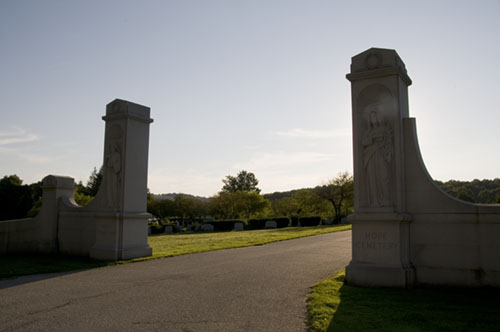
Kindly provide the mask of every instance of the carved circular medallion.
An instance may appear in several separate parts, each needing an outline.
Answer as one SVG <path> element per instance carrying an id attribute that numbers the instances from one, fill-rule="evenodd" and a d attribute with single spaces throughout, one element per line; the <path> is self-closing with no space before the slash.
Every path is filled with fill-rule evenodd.
<path id="1" fill-rule="evenodd" d="M 365 60 L 365 64 L 368 69 L 373 69 L 377 68 L 381 65 L 382 61 L 382 59 L 379 54 L 372 52 L 368 54 Z"/>

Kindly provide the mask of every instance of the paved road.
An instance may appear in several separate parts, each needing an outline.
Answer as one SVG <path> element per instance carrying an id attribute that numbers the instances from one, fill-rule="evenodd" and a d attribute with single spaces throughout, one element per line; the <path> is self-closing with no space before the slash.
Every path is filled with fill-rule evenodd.
<path id="1" fill-rule="evenodd" d="M 240 331 L 250 332 L 265 331 L 306 331 L 306 313 L 305 300 L 313 284 L 331 275 L 348 264 L 351 256 L 351 231 L 345 231 L 252 247 L 209 252 L 101 268 L 72 273 L 29 276 L 0 281 L 0 331 L 177 331 L 181 332 Z"/>

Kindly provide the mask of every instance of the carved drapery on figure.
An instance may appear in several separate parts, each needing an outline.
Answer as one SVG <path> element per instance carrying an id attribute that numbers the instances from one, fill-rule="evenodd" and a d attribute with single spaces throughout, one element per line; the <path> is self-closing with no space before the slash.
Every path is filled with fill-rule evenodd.
<path id="1" fill-rule="evenodd" d="M 109 127 L 107 134 L 108 142 L 104 161 L 105 169 L 104 180 L 106 184 L 106 206 L 110 208 L 120 208 L 120 198 L 119 196 L 122 190 L 122 153 L 121 142 L 123 135 L 123 129 L 118 125 L 113 125 Z"/>
<path id="2" fill-rule="evenodd" d="M 122 161 L 120 148 L 118 143 L 114 142 L 116 143 L 111 144 L 107 155 L 106 156 L 106 168 L 107 170 L 106 175 L 108 176 L 107 181 L 107 199 L 108 207 L 118 208 L 120 204 L 119 199 L 119 194 L 121 191 L 121 163 Z"/>
<path id="3" fill-rule="evenodd" d="M 359 126 L 360 132 L 360 152 L 362 156 L 361 169 L 364 178 L 362 205 L 366 207 L 374 208 L 381 207 L 389 207 L 393 205 L 392 189 L 392 182 L 391 175 L 393 171 L 394 137 L 393 139 L 392 116 L 394 108 L 394 99 L 388 88 L 380 84 L 374 84 L 368 86 L 362 90 L 359 96 L 360 118 Z"/>
<path id="4" fill-rule="evenodd" d="M 364 157 L 363 166 L 365 172 L 367 189 L 367 196 L 370 207 L 383 207 L 391 205 L 390 190 L 390 172 L 393 152 L 392 133 L 391 127 L 387 124 L 381 121 L 380 116 L 379 105 L 375 104 L 369 106 L 368 110 L 369 118 L 368 130 L 364 134 L 362 138 L 363 153 Z"/>

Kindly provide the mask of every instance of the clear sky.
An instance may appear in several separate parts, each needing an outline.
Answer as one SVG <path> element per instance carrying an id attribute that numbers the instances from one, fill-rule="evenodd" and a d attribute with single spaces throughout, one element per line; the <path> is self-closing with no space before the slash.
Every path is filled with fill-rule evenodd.
<path id="1" fill-rule="evenodd" d="M 422 155 L 432 177 L 441 180 L 465 180 L 500 177 L 500 0 L 456 1 L 423 1 L 217 0 L 105 1 L 1 0 L 0 5 L 0 175 L 18 174 L 27 184 L 38 181 L 48 174 L 68 175 L 85 182 L 93 168 L 102 165 L 105 105 L 117 97 L 151 107 L 152 119 L 149 158 L 149 188 L 154 193 L 181 192 L 208 196 L 220 191 L 224 177 L 244 169 L 255 174 L 264 193 L 319 185 L 343 171 L 352 171 L 350 83 L 345 79 L 351 57 L 371 47 L 394 48 L 405 63 L 413 84 L 409 89 L 411 116 L 416 117 Z"/>

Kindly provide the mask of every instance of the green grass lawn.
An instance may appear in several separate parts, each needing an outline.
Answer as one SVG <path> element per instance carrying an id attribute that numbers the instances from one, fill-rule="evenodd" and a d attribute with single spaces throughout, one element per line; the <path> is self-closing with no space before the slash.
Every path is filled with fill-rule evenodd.
<path id="1" fill-rule="evenodd" d="M 344 271 L 315 285 L 307 301 L 311 332 L 358 331 L 399 331 L 403 332 L 426 331 L 500 331 L 500 290 L 496 289 L 432 288 L 419 288 L 411 290 L 355 287 L 344 284 Z"/>
<path id="2" fill-rule="evenodd" d="M 334 226 L 302 227 L 290 227 L 278 229 L 256 230 L 235 232 L 205 233 L 198 233 L 150 236 L 148 241 L 153 250 L 153 258 L 157 258 L 215 250 L 243 247 L 266 244 L 267 243 L 327 233 L 351 229 L 351 225 L 338 225 Z M 150 259 L 148 257 L 135 259 L 139 260 Z"/>
<path id="3" fill-rule="evenodd" d="M 259 245 L 279 241 L 340 231 L 351 229 L 351 225 L 336 225 L 334 226 L 302 227 L 291 227 L 279 229 L 274 229 L 233 232 L 200 233 L 153 235 L 148 238 L 149 245 L 153 248 L 153 256 L 134 259 L 125 261 L 111 262 L 96 261 L 86 258 L 52 255 L 21 255 L 0 257 L 0 278 L 4 278 L 37 273 L 61 272 L 138 261 L 207 251 Z"/>

